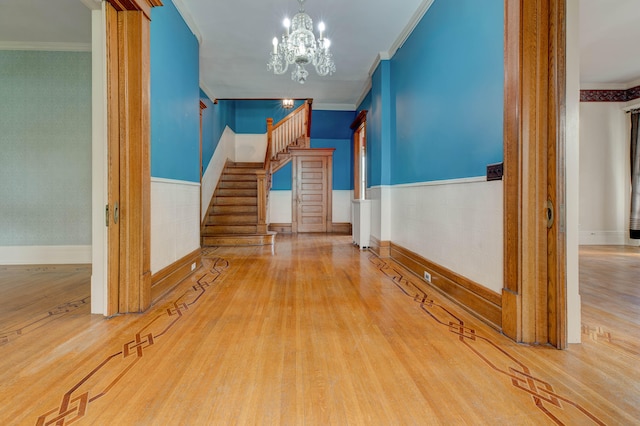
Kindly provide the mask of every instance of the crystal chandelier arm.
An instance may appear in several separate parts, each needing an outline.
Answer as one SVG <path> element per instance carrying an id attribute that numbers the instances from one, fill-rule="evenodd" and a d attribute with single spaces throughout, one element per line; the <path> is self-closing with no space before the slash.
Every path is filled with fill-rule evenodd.
<path id="1" fill-rule="evenodd" d="M 271 53 L 271 58 L 267 65 L 269 70 L 273 70 L 274 74 L 284 74 L 288 69 L 289 63 L 285 60 L 281 46 L 278 46 L 278 53 Z"/>
<path id="2" fill-rule="evenodd" d="M 286 57 L 288 38 L 287 36 L 283 34 L 281 43 L 277 43 L 277 38 L 274 38 L 273 42 L 274 46 L 274 50 L 270 56 L 270 60 L 267 64 L 269 70 L 273 70 L 274 74 L 284 74 L 288 69 L 289 63 Z"/>

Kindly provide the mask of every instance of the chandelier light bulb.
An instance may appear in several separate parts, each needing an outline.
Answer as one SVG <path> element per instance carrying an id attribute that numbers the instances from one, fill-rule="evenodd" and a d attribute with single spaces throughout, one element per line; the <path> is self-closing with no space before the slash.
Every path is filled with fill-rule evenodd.
<path id="1" fill-rule="evenodd" d="M 290 22 L 289 18 L 285 18 L 283 22 L 283 24 L 286 29 L 286 35 L 289 36 L 290 27 L 291 25 L 291 20 Z"/>
<path id="2" fill-rule="evenodd" d="M 277 37 L 274 37 L 272 41 L 273 47 L 273 54 L 277 54 L 278 41 Z"/>
<path id="3" fill-rule="evenodd" d="M 325 30 L 325 26 L 324 22 L 320 22 L 318 26 L 320 36 L 319 39 L 322 40 L 323 38 L 323 33 Z"/>

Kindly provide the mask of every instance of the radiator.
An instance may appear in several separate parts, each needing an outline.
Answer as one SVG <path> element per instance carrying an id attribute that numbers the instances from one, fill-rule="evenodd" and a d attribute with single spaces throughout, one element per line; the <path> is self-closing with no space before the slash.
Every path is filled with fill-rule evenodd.
<path id="1" fill-rule="evenodd" d="M 358 246 L 361 249 L 368 248 L 370 244 L 371 200 L 352 200 L 352 232 L 353 244 Z"/>

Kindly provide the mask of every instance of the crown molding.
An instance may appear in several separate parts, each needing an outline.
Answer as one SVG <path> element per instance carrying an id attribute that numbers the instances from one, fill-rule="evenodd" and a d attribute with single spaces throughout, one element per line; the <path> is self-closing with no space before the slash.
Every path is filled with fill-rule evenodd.
<path id="1" fill-rule="evenodd" d="M 381 60 L 391 60 L 399 48 L 400 49 L 409 37 L 415 28 L 422 19 L 434 2 L 434 0 L 423 0 L 409 21 L 390 48 L 388 52 L 379 52 L 370 68 L 366 83 L 363 91 L 356 105 L 359 105 L 366 96 L 372 85 L 371 79 Z"/>
<path id="2" fill-rule="evenodd" d="M 372 87 L 372 82 L 371 78 L 368 78 L 365 83 L 364 89 L 363 90 L 356 104 L 356 108 L 360 106 L 364 100 L 371 89 Z"/>
<path id="3" fill-rule="evenodd" d="M 201 81 L 200 80 L 199 85 L 200 89 L 204 92 L 211 101 L 215 103 L 216 97 L 213 95 L 214 93 L 207 85 L 205 82 Z"/>
<path id="4" fill-rule="evenodd" d="M 203 38 L 202 34 L 187 6 L 183 0 L 172 0 L 174 5 L 182 17 L 186 24 L 197 39 L 200 46 L 202 44 Z"/>
<path id="5" fill-rule="evenodd" d="M 41 51 L 64 51 L 87 52 L 91 52 L 91 43 L 73 43 L 51 42 L 18 42 L 0 41 L 0 50 L 18 50 Z"/>
<path id="6" fill-rule="evenodd" d="M 403 45 L 434 2 L 434 0 L 423 0 L 422 2 L 394 43 L 388 53 L 389 58 L 393 57 L 398 49 L 400 49 Z"/>
<path id="7" fill-rule="evenodd" d="M 324 103 L 313 103 L 313 110 L 319 110 L 342 111 L 355 111 L 357 105 L 349 104 L 344 104 Z"/>

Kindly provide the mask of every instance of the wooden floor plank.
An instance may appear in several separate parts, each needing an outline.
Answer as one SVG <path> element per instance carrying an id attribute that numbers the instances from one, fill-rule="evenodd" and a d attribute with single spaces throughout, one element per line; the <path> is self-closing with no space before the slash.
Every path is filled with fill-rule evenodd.
<path id="1" fill-rule="evenodd" d="M 640 263 L 638 248 L 582 248 L 581 253 L 581 292 L 583 304 L 583 343 L 561 352 L 551 348 L 517 345 L 444 298 L 394 262 L 354 248 L 348 236 L 309 235 L 279 236 L 275 247 L 208 248 L 203 251 L 203 267 L 145 313 L 106 318 L 88 314 L 89 266 L 0 267 L 0 388 L 0 424 L 123 424 L 169 424 L 202 425 L 225 424 L 385 424 L 488 424 L 637 424 L 640 417 L 639 327 L 640 321 L 637 280 Z"/>

